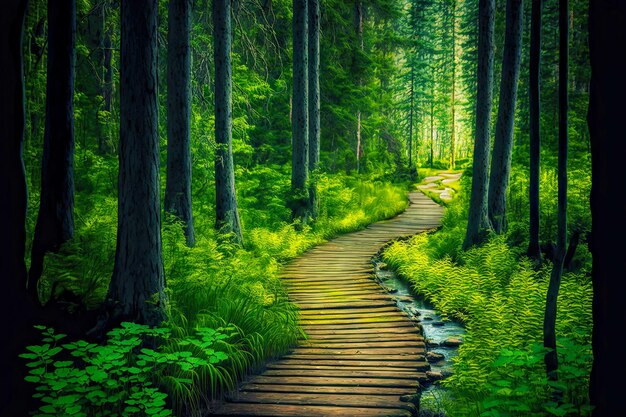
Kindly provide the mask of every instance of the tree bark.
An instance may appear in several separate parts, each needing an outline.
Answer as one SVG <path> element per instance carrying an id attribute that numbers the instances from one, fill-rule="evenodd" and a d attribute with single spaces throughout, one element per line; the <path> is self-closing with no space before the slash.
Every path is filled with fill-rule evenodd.
<path id="1" fill-rule="evenodd" d="M 307 184 L 308 180 L 309 154 L 308 87 L 308 35 L 307 0 L 293 0 L 293 110 L 292 133 L 292 176 L 291 180 L 292 194 L 292 216 L 294 220 L 298 220 L 303 223 L 307 223 L 311 215 L 310 199 L 308 193 Z"/>
<path id="2" fill-rule="evenodd" d="M 513 131 L 516 99 L 521 57 L 522 24 L 523 18 L 523 0 L 507 0 L 506 9 L 506 25 L 499 104 L 489 183 L 488 206 L 489 218 L 495 232 L 500 233 L 506 230 L 506 195 L 510 173 L 513 142 Z"/>
<path id="3" fill-rule="evenodd" d="M 451 66 L 452 64 L 451 98 L 451 137 L 450 142 L 451 146 L 450 163 L 450 169 L 455 169 L 455 151 L 456 153 L 455 144 L 456 138 L 455 131 L 456 125 L 455 121 L 456 117 L 456 99 L 455 95 L 456 75 L 456 7 L 457 5 L 456 0 L 452 0 L 452 13 L 451 17 L 452 25 L 452 59 Z"/>
<path id="4" fill-rule="evenodd" d="M 309 98 L 308 105 L 309 127 L 309 169 L 312 179 L 309 189 L 310 206 L 312 211 L 312 219 L 317 218 L 319 211 L 319 205 L 316 180 L 319 168 L 320 150 L 320 81 L 319 77 L 320 67 L 320 0 L 309 0 L 308 11 L 308 27 L 309 31 L 308 48 L 308 68 Z"/>
<path id="5" fill-rule="evenodd" d="M 215 83 L 215 132 L 217 145 L 215 159 L 216 197 L 216 229 L 221 233 L 231 236 L 233 241 L 242 246 L 243 242 L 240 219 L 237 206 L 232 148 L 232 74 L 231 51 L 231 0 L 213 0 Z"/>
<path id="6" fill-rule="evenodd" d="M 111 317 L 108 324 L 113 325 L 123 320 L 155 325 L 160 324 L 166 317 L 165 279 L 162 260 L 162 253 L 159 184 L 159 154 L 157 80 L 157 0 L 121 1 L 120 132 L 118 218 L 118 230 L 114 269 L 107 297 L 107 307 Z"/>
<path id="7" fill-rule="evenodd" d="M 530 124 L 530 175 L 529 198 L 530 209 L 529 230 L 529 239 L 528 256 L 539 261 L 541 257 L 539 238 L 539 219 L 540 215 L 539 206 L 540 168 L 540 149 L 541 145 L 540 134 L 540 73 L 541 51 L 541 33 L 543 0 L 532 0 L 531 33 L 529 80 Z"/>
<path id="8" fill-rule="evenodd" d="M 466 249 L 478 243 L 486 230 L 490 227 L 488 216 L 487 193 L 489 178 L 490 134 L 493 85 L 494 41 L 495 9 L 495 0 L 479 0 L 479 9 L 478 58 L 476 110 L 476 135 L 474 145 L 472 183 L 467 230 L 463 248 Z"/>
<path id="9" fill-rule="evenodd" d="M 409 124 L 409 129 L 408 152 L 408 166 L 410 172 L 413 166 L 412 156 L 413 152 L 413 121 L 414 99 L 414 69 L 412 66 L 411 71 L 410 96 L 410 101 Z"/>
<path id="10" fill-rule="evenodd" d="M 549 379 L 557 381 L 558 360 L 556 342 L 556 330 L 557 302 L 565 255 L 567 247 L 567 170 L 568 148 L 568 102 L 569 16 L 568 0 L 559 0 L 559 135 L 558 158 L 558 198 L 557 221 L 557 240 L 556 251 L 547 294 L 543 329 L 544 347 L 551 349 L 545 356 L 546 373 Z"/>
<path id="11" fill-rule="evenodd" d="M 0 386 L 0 415 L 12 416 L 27 415 L 28 411 L 27 406 L 31 391 L 22 382 L 26 372 L 22 362 L 16 356 L 22 352 L 25 341 L 30 340 L 25 335 L 31 330 L 29 312 L 32 303 L 26 293 L 27 273 L 25 262 L 27 187 L 22 154 L 25 124 L 25 111 L 22 42 L 24 21 L 28 1 L 23 0 L 4 3 L 0 19 L 0 78 L 3 83 L 3 90 L 0 96 L 0 194 L 5 199 L 4 204 L 0 205 L 0 272 L 5 298 L 1 304 L 1 311 L 6 320 L 0 357 L 0 372 L 2 382 Z"/>
<path id="12" fill-rule="evenodd" d="M 74 179 L 73 170 L 74 148 L 74 113 L 73 106 L 76 17 L 76 0 L 48 0 L 48 55 L 46 101 L 46 118 L 42 167 L 40 204 L 33 242 L 28 287 L 28 291 L 33 300 L 38 300 L 37 284 L 42 274 L 45 254 L 50 251 L 57 252 L 62 244 L 72 238 L 74 233 L 73 211 L 74 205 Z"/>
<path id="13" fill-rule="evenodd" d="M 588 119 L 590 133 L 592 160 L 592 179 L 591 202 L 592 221 L 591 248 L 593 259 L 592 279 L 593 285 L 593 325 L 592 344 L 594 360 L 590 379 L 590 396 L 594 417 L 619 416 L 623 410 L 623 386 L 614 382 L 615 370 L 626 369 L 626 357 L 623 353 L 623 345 L 614 342 L 616 329 L 626 328 L 626 304 L 624 300 L 624 278 L 626 274 L 626 260 L 622 244 L 616 244 L 626 233 L 626 222 L 624 218 L 626 207 L 624 200 L 615 198 L 615 191 L 623 189 L 623 159 L 626 152 L 626 141 L 624 137 L 624 122 L 623 101 L 626 96 L 626 58 L 623 53 L 618 53 L 626 42 L 626 4 L 611 0 L 597 0 L 590 2 L 589 21 L 589 36 L 591 75 L 590 101 Z"/>
<path id="14" fill-rule="evenodd" d="M 164 202 L 165 211 L 171 214 L 183 222 L 187 246 L 193 246 L 195 242 L 192 208 L 191 183 L 192 174 L 190 146 L 190 118 L 191 106 L 190 83 L 190 33 L 192 0 L 170 0 L 168 14 L 167 97 L 167 131 L 168 135 L 167 152 L 167 175 Z"/>
<path id="15" fill-rule="evenodd" d="M 363 7 L 362 0 L 355 0 L 354 7 L 354 26 L 358 51 L 362 52 L 364 48 L 363 31 Z M 356 114 L 356 173 L 361 173 L 361 157 L 363 152 L 362 147 L 362 114 L 360 109 L 357 109 Z M 357 87 L 360 89 L 362 85 L 362 80 L 358 74 L 356 78 Z M 358 56 L 357 48 L 355 50 L 355 56 Z M 360 73 L 360 68 L 356 70 Z"/>

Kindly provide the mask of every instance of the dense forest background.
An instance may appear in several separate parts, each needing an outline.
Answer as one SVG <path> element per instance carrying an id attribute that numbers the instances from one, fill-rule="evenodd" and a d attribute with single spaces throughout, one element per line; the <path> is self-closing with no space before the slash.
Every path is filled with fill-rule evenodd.
<path id="1" fill-rule="evenodd" d="M 513 93 L 513 144 L 505 180 L 505 220 L 468 251 L 466 239 L 476 133 L 479 0 L 324 0 L 319 2 L 319 162 L 309 173 L 307 197 L 313 200 L 312 217 L 296 215 L 303 196 L 293 182 L 292 127 L 303 98 L 295 94 L 294 5 L 291 0 L 232 1 L 225 16 L 232 28 L 232 38 L 215 29 L 215 7 L 210 0 L 156 2 L 155 113 L 158 165 L 152 179 L 158 192 L 158 230 L 167 326 L 159 330 L 102 319 L 119 250 L 120 132 L 124 130 L 121 113 L 123 18 L 118 0 L 76 0 L 72 123 L 71 233 L 43 250 L 36 242 L 38 218 L 42 210 L 42 183 L 46 182 L 45 138 L 53 109 L 45 100 L 56 80 L 50 71 L 51 13 L 60 2 L 29 0 L 24 24 L 23 45 L 25 96 L 24 162 L 29 201 L 26 222 L 26 267 L 41 278 L 29 288 L 33 299 L 59 313 L 63 323 L 48 322 L 74 340 L 115 327 L 100 352 L 84 341 L 66 345 L 61 355 L 80 357 L 93 366 L 119 354 L 130 355 L 144 337 L 166 340 L 158 350 L 155 343 L 132 364 L 122 364 L 106 373 L 128 378 L 125 384 L 97 388 L 107 378 L 85 369 L 90 384 L 78 410 L 67 395 L 77 395 L 81 374 L 46 379 L 38 372 L 29 380 L 43 388 L 41 415 L 57 415 L 111 409 L 126 415 L 199 413 L 266 360 L 284 354 L 303 334 L 298 325 L 298 312 L 277 275 L 281 264 L 325 240 L 403 211 L 410 186 L 439 169 L 463 171 L 462 182 L 454 185 L 455 199 L 448 207 L 441 234 L 393 245 L 384 257 L 446 314 L 467 324 L 469 333 L 454 374 L 448 383 L 452 397 L 429 403 L 454 415 L 589 415 L 588 387 L 591 364 L 592 296 L 590 238 L 591 143 L 587 120 L 590 78 L 588 1 L 570 0 L 567 18 L 569 126 L 567 243 L 563 244 L 558 223 L 559 87 L 559 1 L 495 1 L 491 132 L 495 132 L 499 117 L 501 80 L 510 76 L 504 67 L 507 8 L 522 7 L 518 93 Z M 539 253 L 531 251 L 531 182 L 531 8 L 541 4 L 539 132 L 541 138 L 538 207 Z M 557 327 L 563 364 L 560 384 L 544 377 L 541 323 L 551 268 L 562 249 L 564 270 Z M 171 47 L 178 44 L 173 27 L 189 37 L 189 94 L 180 107 L 169 102 L 179 91 L 172 79 Z M 232 143 L 225 145 L 218 107 L 224 91 L 218 58 L 232 40 Z M 170 164 L 174 119 L 189 104 L 188 127 L 189 161 Z M 188 169 L 190 212 L 183 214 L 168 197 L 168 182 L 185 165 Z M 219 161 L 230 158 L 234 189 L 220 195 Z M 26 354 L 36 370 L 58 352 L 40 353 L 45 343 Z M 236 221 L 223 208 L 222 195 L 235 205 Z M 175 26 L 180 7 L 189 26 Z M 61 337 L 44 327 L 44 342 Z M 70 394 L 56 394 L 61 383 Z"/>

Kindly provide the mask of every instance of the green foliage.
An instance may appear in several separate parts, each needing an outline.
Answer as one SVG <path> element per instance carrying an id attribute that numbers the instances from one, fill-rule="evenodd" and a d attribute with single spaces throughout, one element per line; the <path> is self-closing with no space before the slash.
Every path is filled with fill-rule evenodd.
<path id="1" fill-rule="evenodd" d="M 196 396 L 206 399 L 205 380 L 198 380 L 199 374 L 210 372 L 229 359 L 229 355 L 223 350 L 223 345 L 232 335 L 233 328 L 197 328 L 193 335 L 173 339 L 169 328 L 151 328 L 147 326 L 125 322 L 120 327 L 109 331 L 106 344 L 100 345 L 80 340 L 62 345 L 58 344 L 67 335 L 54 333 L 54 329 L 36 326 L 42 333 L 44 344 L 30 346 L 20 357 L 28 360 L 29 375 L 24 379 L 37 385 L 35 397 L 43 403 L 36 416 L 89 416 L 93 415 L 112 416 L 171 416 L 173 411 L 166 406 L 167 393 L 161 391 L 160 386 L 170 387 L 175 384 L 187 391 L 190 397 Z M 148 347 L 158 345 L 156 350 Z"/>

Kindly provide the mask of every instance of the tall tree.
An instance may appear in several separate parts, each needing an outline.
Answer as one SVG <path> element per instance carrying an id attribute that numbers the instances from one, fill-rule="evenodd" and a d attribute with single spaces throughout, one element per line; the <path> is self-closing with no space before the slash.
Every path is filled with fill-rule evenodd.
<path id="1" fill-rule="evenodd" d="M 76 26 L 76 0 L 48 0 L 48 55 L 46 101 L 46 117 L 42 166 L 40 202 L 32 249 L 31 264 L 29 275 L 28 292 L 37 301 L 37 284 L 42 273 L 45 253 L 49 251 L 57 251 L 63 243 L 72 238 L 74 231 L 73 211 L 74 205 L 74 175 L 73 170 L 74 148 L 74 111 L 73 104 Z"/>
<path id="2" fill-rule="evenodd" d="M 567 244 L 567 171 L 568 149 L 568 96 L 569 42 L 569 0 L 559 0 L 559 131 L 558 154 L 558 198 L 557 221 L 557 242 L 546 300 L 546 304 L 543 328 L 544 346 L 550 350 L 545 356 L 546 371 L 549 379 L 556 380 L 557 376 L 558 362 L 555 330 L 557 311 L 557 302 Z"/>
<path id="3" fill-rule="evenodd" d="M 232 97 L 231 26 L 231 0 L 213 0 L 213 7 L 215 79 L 215 132 L 217 145 L 215 159 L 216 199 L 216 229 L 223 233 L 231 236 L 238 245 L 243 243 L 240 219 L 237 206 L 232 148 Z"/>
<path id="4" fill-rule="evenodd" d="M 320 74 L 320 0 L 309 0 L 308 9 L 308 27 L 309 31 L 308 36 L 308 86 L 309 90 L 308 103 L 309 131 L 309 169 L 312 179 L 309 189 L 310 206 L 313 220 L 318 216 L 319 206 L 316 179 L 318 173 L 320 156 L 320 82 L 319 78 Z"/>
<path id="5" fill-rule="evenodd" d="M 120 127 L 118 217 L 117 243 L 114 268 L 107 297 L 107 301 L 111 316 L 111 325 L 120 320 L 127 320 L 153 325 L 159 325 L 166 317 L 165 279 L 162 258 L 161 226 L 159 184 L 159 154 L 157 81 L 157 0 L 121 1 L 120 104 Z"/>
<path id="6" fill-rule="evenodd" d="M 169 3 L 168 18 L 167 93 L 167 130 L 168 134 L 167 151 L 167 173 L 164 203 L 165 210 L 183 222 L 187 245 L 193 246 L 195 242 L 192 209 L 191 182 L 190 123 L 191 102 L 190 89 L 190 33 L 192 0 L 171 0 Z"/>
<path id="7" fill-rule="evenodd" d="M 532 0 L 531 31 L 530 61 L 529 76 L 530 122 L 530 182 L 529 193 L 530 215 L 529 240 L 528 256 L 535 259 L 540 259 L 541 255 L 539 241 L 539 188 L 540 166 L 540 81 L 541 43 L 541 33 L 543 0 Z"/>
<path id="8" fill-rule="evenodd" d="M 311 215 L 310 200 L 307 187 L 309 164 L 309 147 L 308 92 L 308 33 L 307 0 L 293 0 L 293 88 L 292 133 L 292 175 L 291 180 L 292 194 L 292 217 L 306 223 Z"/>
<path id="9" fill-rule="evenodd" d="M 454 169 L 456 161 L 455 158 L 456 148 L 455 150 L 456 142 L 456 94 L 455 96 L 456 90 L 456 18 L 457 2 L 456 0 L 452 0 L 451 5 L 451 16 L 452 42 L 451 72 L 452 70 L 451 89 L 451 122 L 450 153 L 450 168 Z"/>
<path id="10" fill-rule="evenodd" d="M 479 242 L 482 235 L 489 227 L 487 200 L 487 192 L 489 177 L 490 135 L 493 83 L 494 45 L 495 0 L 479 0 L 478 62 L 477 81 L 476 122 L 473 161 L 472 183 L 467 230 L 463 246 L 465 250 Z"/>
<path id="11" fill-rule="evenodd" d="M 623 217 L 626 207 L 624 200 L 615 198 L 615 190 L 623 188 L 623 157 L 626 153 L 626 142 L 624 138 L 624 123 L 623 101 L 626 96 L 626 56 L 615 53 L 626 41 L 626 5 L 622 2 L 607 0 L 590 1 L 589 22 L 589 40 L 592 75 L 588 119 L 591 140 L 592 168 L 591 210 L 592 214 L 592 242 L 590 246 L 593 257 L 592 281 L 593 285 L 593 323 L 592 346 L 594 358 L 590 382 L 590 394 L 594 417 L 619 416 L 623 409 L 623 386 L 615 383 L 612 377 L 617 369 L 626 369 L 626 357 L 623 353 L 623 346 L 615 342 L 615 329 L 626 328 L 626 305 L 624 301 L 624 277 L 626 273 L 623 245 L 616 244 L 616 240 L 626 236 L 626 222 Z"/>
<path id="12" fill-rule="evenodd" d="M 27 186 L 22 155 L 25 129 L 25 112 L 23 62 L 23 29 L 27 6 L 27 0 L 5 2 L 0 18 L 0 77 L 5 85 L 0 96 L 0 193 L 6 200 L 0 209 L 0 275 L 6 296 L 0 309 L 4 317 L 8 318 L 4 332 L 2 353 L 0 357 L 0 373 L 2 377 L 0 388 L 0 415 L 26 415 L 29 394 L 18 382 L 26 375 L 17 356 L 23 348 L 22 344 L 25 339 L 23 334 L 27 327 L 28 305 L 30 301 L 26 293 L 27 272 L 24 259 L 25 255 L 27 195 Z"/>
<path id="13" fill-rule="evenodd" d="M 363 5 L 362 0 L 354 0 L 354 26 L 356 43 L 354 52 L 355 58 L 355 67 L 358 73 L 360 70 L 360 56 L 363 52 L 364 48 L 363 27 Z M 357 107 L 356 116 L 356 129 L 355 133 L 356 139 L 356 170 L 358 174 L 361 169 L 361 158 L 363 150 L 362 147 L 362 116 L 361 109 Z M 362 78 L 358 75 L 354 78 L 358 88 L 360 89 L 362 85 Z"/>
<path id="14" fill-rule="evenodd" d="M 513 131 L 516 99 L 521 57 L 522 24 L 523 20 L 523 0 L 507 0 L 506 7 L 506 24 L 499 103 L 489 183 L 488 202 L 488 211 L 489 219 L 496 233 L 502 233 L 506 228 L 506 194 L 508 187 L 511 165 L 513 141 Z"/>

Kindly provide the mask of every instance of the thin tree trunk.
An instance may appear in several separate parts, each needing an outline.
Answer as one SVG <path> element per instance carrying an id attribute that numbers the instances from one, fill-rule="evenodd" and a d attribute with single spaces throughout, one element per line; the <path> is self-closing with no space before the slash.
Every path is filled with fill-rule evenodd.
<path id="1" fill-rule="evenodd" d="M 409 125 L 409 129 L 408 152 L 408 166 L 410 172 L 413 165 L 412 161 L 413 147 L 413 111 L 414 103 L 413 105 L 414 99 L 414 68 L 411 68 L 411 73 L 410 96 L 410 102 Z"/>
<path id="2" fill-rule="evenodd" d="M 456 141 L 455 133 L 456 122 L 455 124 L 456 114 L 455 110 L 456 104 L 455 90 L 456 80 L 456 0 L 452 0 L 452 18 L 451 16 L 452 24 L 452 80 L 451 103 L 451 142 L 450 169 L 455 169 L 455 139 Z"/>
<path id="3" fill-rule="evenodd" d="M 216 192 L 216 229 L 225 234 L 232 235 L 233 240 L 239 244 L 243 244 L 241 225 L 237 206 L 232 148 L 232 95 L 231 28 L 231 0 L 213 0 L 215 81 L 215 131 L 217 148 L 215 158 Z"/>
<path id="4" fill-rule="evenodd" d="M 502 73 L 499 104 L 489 183 L 488 206 L 488 211 L 489 218 L 495 232 L 500 233 L 506 230 L 506 194 L 508 187 L 511 164 L 513 141 L 513 132 L 515 108 L 521 56 L 522 25 L 523 17 L 523 0 L 507 0 L 506 11 L 506 28 L 502 68 Z"/>
<path id="5" fill-rule="evenodd" d="M 33 243 L 29 275 L 28 292 L 34 300 L 38 300 L 37 284 L 42 273 L 45 253 L 51 251 L 56 252 L 62 244 L 73 237 L 74 229 L 73 213 L 74 203 L 74 181 L 73 170 L 74 148 L 74 124 L 73 101 L 75 52 L 76 10 L 75 0 L 48 0 L 48 54 L 46 104 L 46 119 L 42 165 L 40 204 Z"/>
<path id="6" fill-rule="evenodd" d="M 433 162 L 434 154 L 434 81 L 432 89 L 433 91 L 430 109 L 430 143 L 429 164 L 430 168 L 434 168 L 433 167 L 434 160 Z"/>
<path id="7" fill-rule="evenodd" d="M 467 249 L 480 241 L 481 237 L 489 227 L 487 200 L 487 192 L 489 176 L 490 133 L 492 106 L 493 80 L 495 8 L 495 0 L 479 0 L 479 25 L 477 57 L 478 61 L 476 111 L 476 136 L 474 144 L 472 183 L 467 230 L 463 248 Z"/>
<path id="8" fill-rule="evenodd" d="M 111 136 L 111 131 L 109 124 L 111 119 L 110 114 L 112 110 L 113 92 L 112 48 L 111 40 L 112 36 L 112 25 L 106 25 L 108 5 L 104 3 L 103 8 L 105 26 L 105 30 L 103 42 L 103 77 L 102 90 L 103 104 L 102 109 L 109 114 L 104 125 L 104 132 L 101 151 L 108 153 L 112 152 L 114 148 L 113 138 Z"/>
<path id="9" fill-rule="evenodd" d="M 529 194 L 530 214 L 529 239 L 528 256 L 537 260 L 541 260 L 541 254 L 539 240 L 539 219 L 540 215 L 539 206 L 540 168 L 540 73 L 541 51 L 541 33 L 543 0 L 532 0 L 531 35 L 529 81 L 530 123 L 530 179 Z"/>
<path id="10" fill-rule="evenodd" d="M 623 244 L 616 244 L 626 233 L 626 223 L 624 216 L 626 205 L 623 199 L 615 198 L 615 191 L 623 189 L 623 159 L 626 154 L 626 141 L 624 137 L 624 120 L 623 101 L 626 96 L 626 56 L 622 53 L 616 53 L 626 42 L 626 3 L 607 0 L 590 1 L 589 20 L 589 39 L 591 70 L 590 102 L 588 115 L 592 160 L 592 188 L 591 192 L 592 238 L 590 247 L 593 258 L 592 276 L 593 288 L 593 332 L 592 336 L 593 362 L 590 383 L 590 399 L 593 406 L 593 417 L 609 417 L 621 415 L 624 408 L 623 384 L 615 383 L 616 370 L 626 369 L 626 357 L 623 345 L 615 340 L 616 331 L 626 328 L 626 304 L 624 300 L 624 278 L 626 274 L 626 265 Z"/>
<path id="11" fill-rule="evenodd" d="M 568 148 L 568 65 L 569 53 L 568 49 L 569 37 L 569 13 L 568 0 L 559 0 L 559 118 L 558 176 L 558 205 L 557 220 L 558 226 L 556 251 L 546 299 L 546 305 L 543 328 L 544 346 L 550 350 L 545 356 L 546 371 L 549 379 L 557 380 L 558 360 L 556 342 L 556 330 L 557 302 L 567 242 L 567 170 Z"/>
<path id="12" fill-rule="evenodd" d="M 157 0 L 134 0 L 121 2 L 120 133 L 118 223 L 117 243 L 114 269 L 107 297 L 109 313 L 108 326 L 124 320 L 158 326 L 166 317 L 165 279 L 162 260 L 162 253 L 159 184 L 159 163 L 157 55 Z"/>
<path id="13" fill-rule="evenodd" d="M 354 25 L 358 50 L 362 52 L 364 48 L 363 31 L 363 10 L 362 0 L 355 0 L 354 15 Z M 361 116 L 362 118 L 361 110 L 357 108 L 356 117 L 356 172 L 360 174 L 361 168 L 361 158 L 363 153 L 362 146 L 362 136 L 361 132 L 362 126 Z M 362 85 L 362 81 L 359 75 L 356 78 L 358 88 L 360 89 Z M 358 70 L 360 74 L 360 68 Z"/>
<path id="14" fill-rule="evenodd" d="M 26 293 L 27 273 L 25 263 L 27 188 L 22 153 L 25 129 L 25 110 L 23 64 L 23 30 L 28 1 L 23 0 L 7 2 L 3 6 L 0 16 L 0 78 L 3 83 L 3 91 L 0 97 L 0 194 L 5 200 L 0 207 L 0 275 L 5 296 L 0 308 L 3 316 L 7 318 L 3 332 L 3 346 L 0 358 L 0 373 L 2 380 L 0 387 L 0 415 L 11 416 L 27 415 L 31 388 L 24 387 L 23 379 L 26 375 L 23 363 L 16 357 L 30 341 L 27 336 L 32 329 L 29 313 L 33 304 Z"/>
<path id="15" fill-rule="evenodd" d="M 294 220 L 298 220 L 303 223 L 307 223 L 311 215 L 310 199 L 308 193 L 309 148 L 308 91 L 308 31 L 307 0 L 293 0 L 293 111 L 292 134 L 292 176 L 291 180 L 292 194 L 292 215 Z"/>
<path id="16" fill-rule="evenodd" d="M 164 203 L 165 211 L 183 221 L 187 246 L 193 246 L 195 242 L 192 208 L 191 183 L 190 122 L 191 103 L 190 88 L 190 33 L 192 0 L 169 0 L 168 21 L 167 87 L 167 130 L 168 134 L 167 151 L 167 176 Z"/>
<path id="17" fill-rule="evenodd" d="M 319 204 L 317 190 L 316 178 L 318 174 L 320 154 L 320 82 L 319 78 L 320 62 L 320 0 L 309 0 L 308 11 L 308 26 L 309 32 L 308 47 L 309 69 L 308 67 L 309 98 L 308 105 L 309 127 L 309 169 L 312 179 L 309 189 L 310 207 L 312 211 L 312 219 L 317 218 L 319 211 Z"/>

